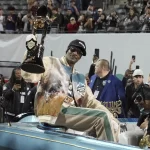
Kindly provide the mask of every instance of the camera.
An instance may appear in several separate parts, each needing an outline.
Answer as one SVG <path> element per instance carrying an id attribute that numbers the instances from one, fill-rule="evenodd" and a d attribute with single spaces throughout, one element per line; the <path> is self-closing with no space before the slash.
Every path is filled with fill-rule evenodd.
<path id="1" fill-rule="evenodd" d="M 143 101 L 143 96 L 141 94 L 137 94 L 136 99 L 135 97 L 134 103 L 137 104 Z"/>

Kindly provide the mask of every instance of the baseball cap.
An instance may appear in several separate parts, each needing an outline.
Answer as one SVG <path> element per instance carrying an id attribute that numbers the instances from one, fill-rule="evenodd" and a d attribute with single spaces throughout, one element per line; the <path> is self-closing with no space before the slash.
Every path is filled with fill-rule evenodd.
<path id="1" fill-rule="evenodd" d="M 71 22 L 71 20 L 75 20 L 74 16 L 73 18 L 72 16 L 70 19 Z"/>
<path id="2" fill-rule="evenodd" d="M 72 46 L 79 48 L 81 50 L 83 54 L 83 56 L 86 56 L 86 46 L 84 41 L 77 39 L 72 41 L 71 41 L 68 47 L 68 49 Z"/>
<path id="3" fill-rule="evenodd" d="M 103 11 L 100 7 L 98 10 L 98 12 L 102 12 Z"/>
<path id="4" fill-rule="evenodd" d="M 134 71 L 132 76 L 134 77 L 135 76 L 144 76 L 143 71 L 141 69 L 137 69 L 135 70 Z"/>

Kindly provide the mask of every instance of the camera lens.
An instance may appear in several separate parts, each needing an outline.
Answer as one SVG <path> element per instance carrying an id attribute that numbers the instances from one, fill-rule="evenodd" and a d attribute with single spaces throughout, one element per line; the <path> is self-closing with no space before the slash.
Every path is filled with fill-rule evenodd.
<path id="1" fill-rule="evenodd" d="M 140 102 L 141 102 L 143 98 L 142 97 L 141 95 L 137 95 L 136 98 L 137 101 Z"/>

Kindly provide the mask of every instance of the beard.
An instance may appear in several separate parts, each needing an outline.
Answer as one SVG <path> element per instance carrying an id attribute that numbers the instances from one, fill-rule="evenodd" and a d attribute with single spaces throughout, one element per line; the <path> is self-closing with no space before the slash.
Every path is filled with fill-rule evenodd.
<path id="1" fill-rule="evenodd" d="M 79 59 L 78 59 L 76 55 L 68 54 L 66 57 L 66 62 L 67 60 L 68 64 L 76 64 L 74 63 L 78 62 Z"/>

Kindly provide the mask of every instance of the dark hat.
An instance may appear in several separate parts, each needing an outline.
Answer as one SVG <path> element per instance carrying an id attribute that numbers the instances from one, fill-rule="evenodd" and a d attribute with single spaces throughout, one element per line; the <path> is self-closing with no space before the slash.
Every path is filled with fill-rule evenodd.
<path id="1" fill-rule="evenodd" d="M 71 41 L 68 47 L 68 49 L 72 46 L 79 48 L 82 52 L 84 57 L 85 55 L 86 57 L 86 47 L 85 42 L 78 39 Z"/>
<path id="2" fill-rule="evenodd" d="M 39 16 L 46 17 L 47 13 L 47 7 L 44 5 L 43 5 L 39 8 L 38 8 L 37 12 L 37 16 Z"/>

